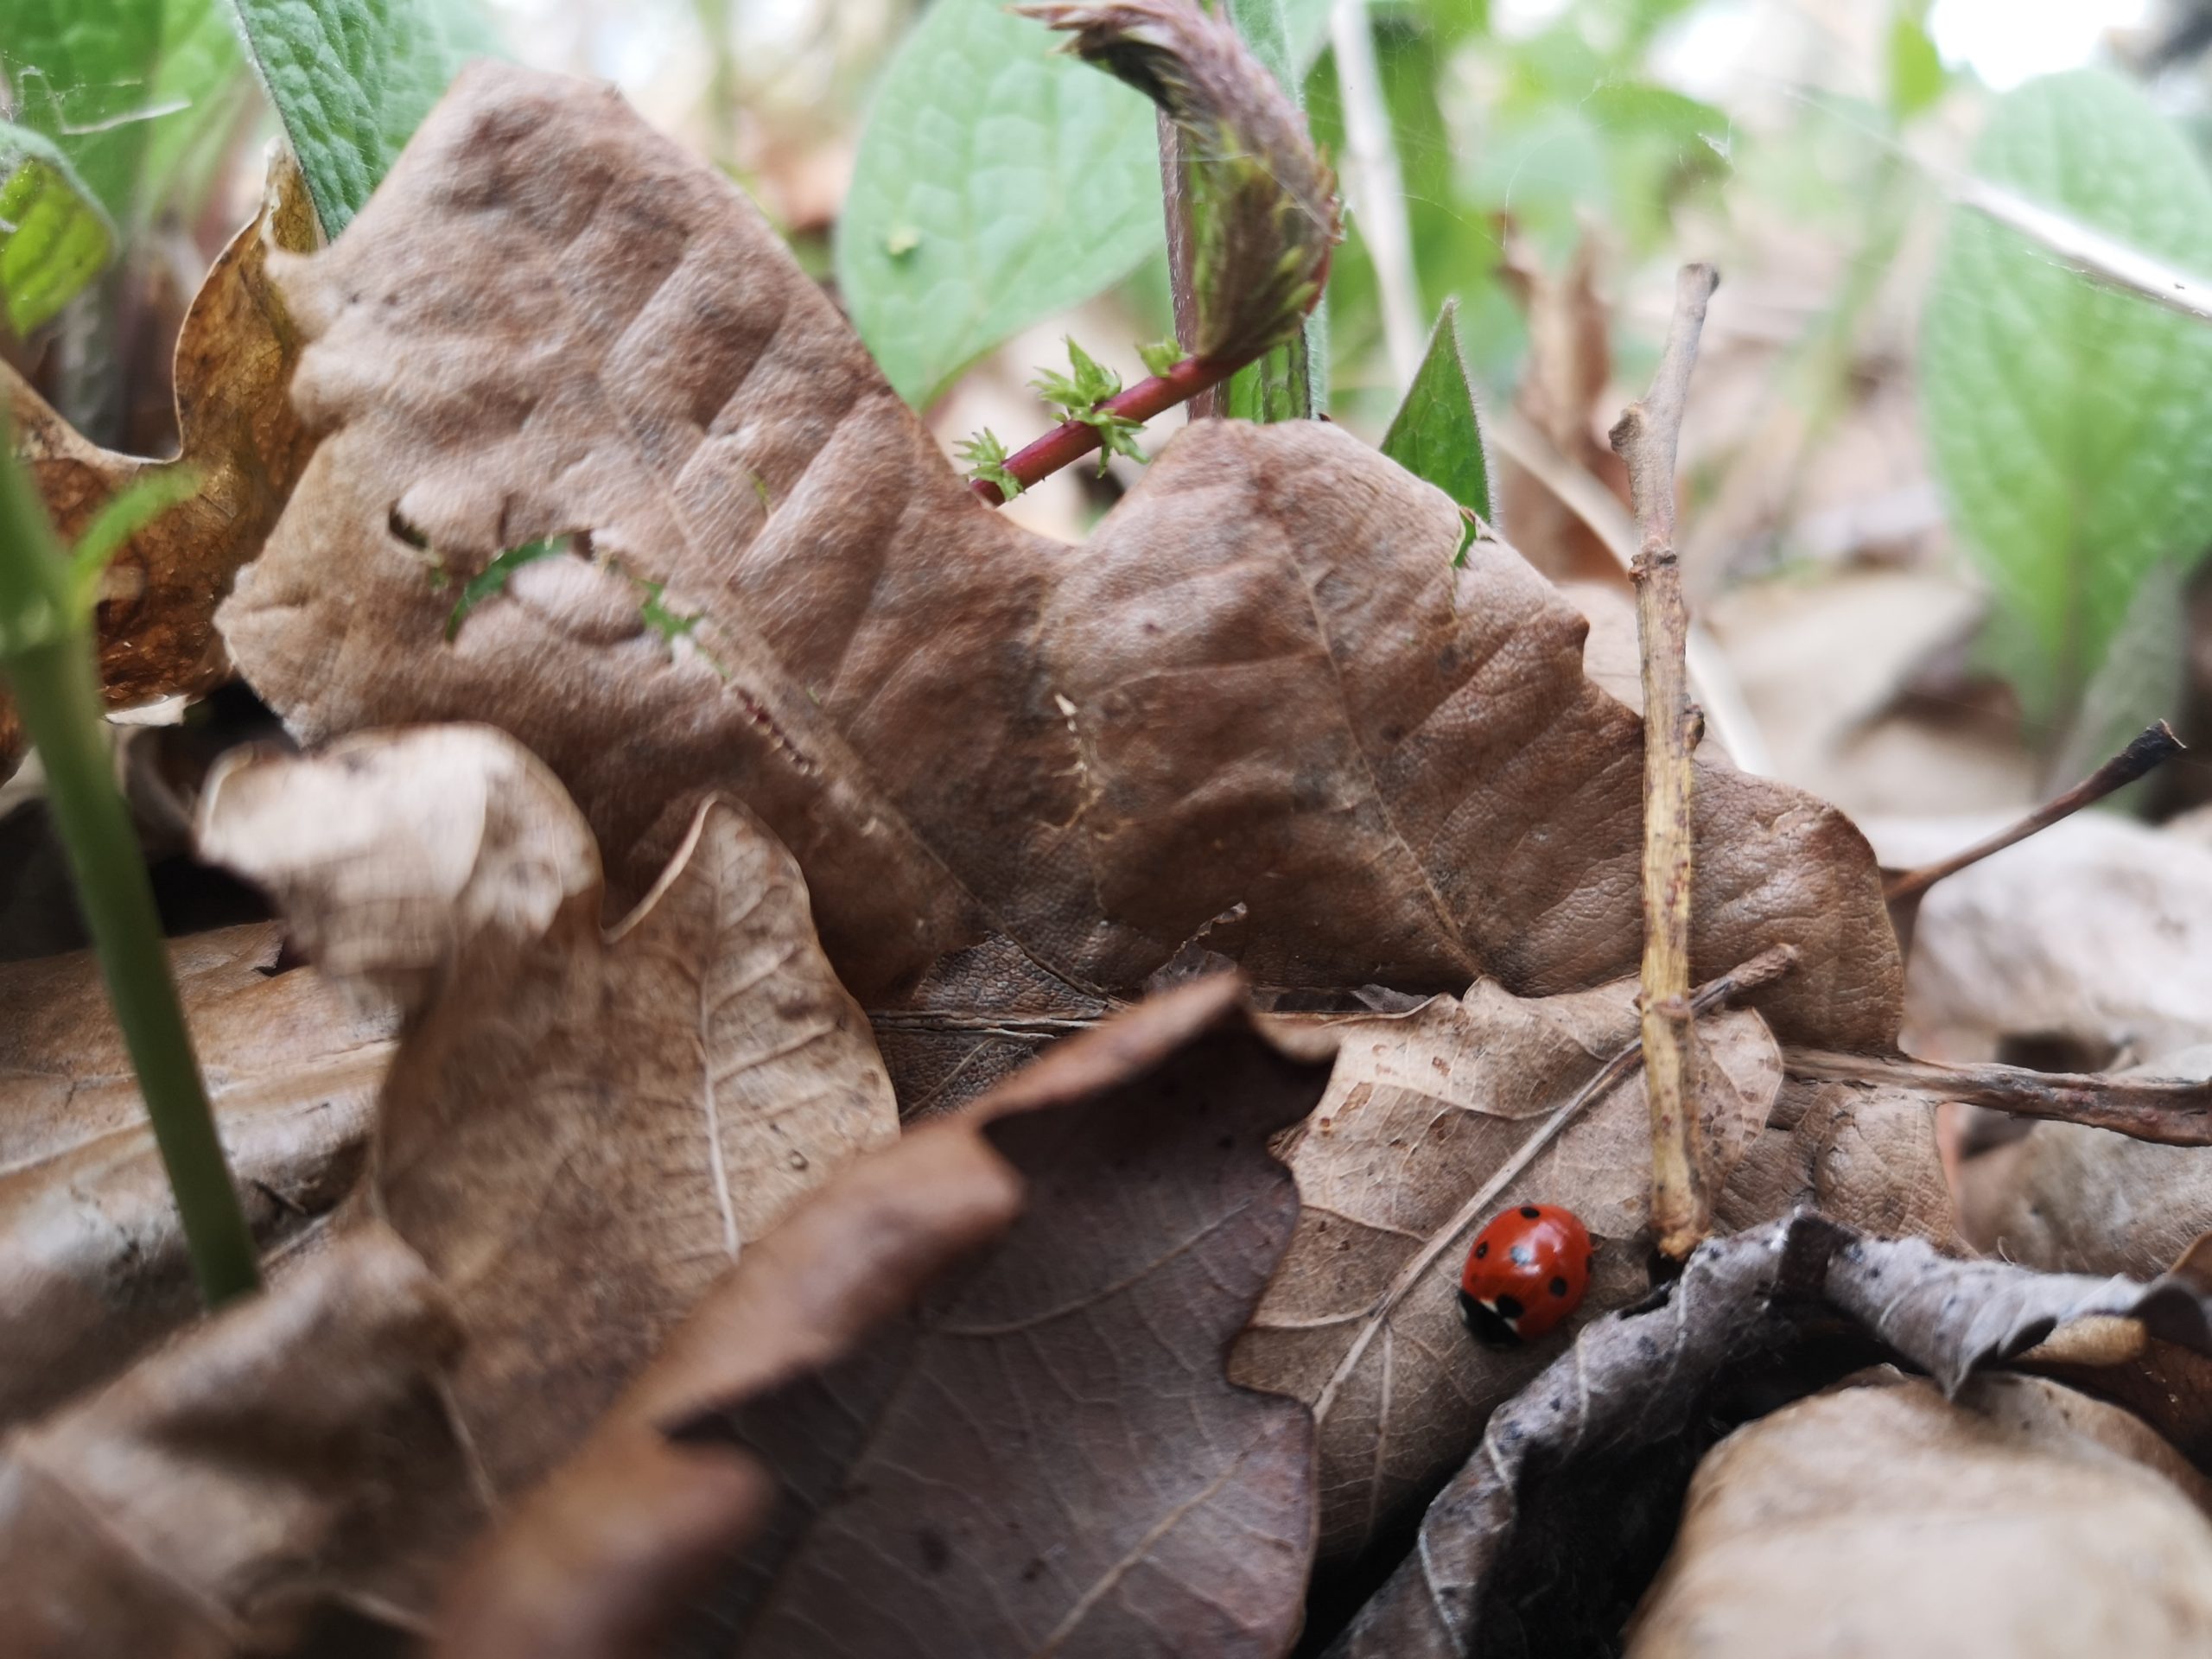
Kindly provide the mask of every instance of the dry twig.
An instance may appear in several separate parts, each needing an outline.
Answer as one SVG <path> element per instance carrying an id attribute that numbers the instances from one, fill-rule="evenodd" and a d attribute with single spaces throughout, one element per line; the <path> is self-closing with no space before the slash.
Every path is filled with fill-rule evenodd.
<path id="1" fill-rule="evenodd" d="M 2070 1122 L 2114 1131 L 2141 1141 L 2177 1146 L 2212 1146 L 2212 1082 L 2048 1072 L 1996 1064 L 1951 1065 L 1897 1056 L 1867 1056 L 1802 1049 L 1784 1049 L 1784 1074 L 1796 1080 L 1906 1088 L 1947 1100 L 1982 1106 L 2024 1116 Z"/>
<path id="2" fill-rule="evenodd" d="M 1644 944 L 1641 974 L 1643 1039 L 1653 1145 L 1651 1227 L 1657 1249 L 1676 1260 L 1686 1257 L 1709 1230 L 1711 1197 L 1705 1188 L 1694 1100 L 1696 1051 L 1688 992 L 1692 866 L 1691 791 L 1698 715 L 1687 694 L 1688 620 L 1675 542 L 1675 454 L 1684 403 L 1709 299 L 1719 282 L 1711 265 L 1683 266 L 1666 349 L 1647 397 L 1630 405 L 1611 432 L 1611 446 L 1627 465 L 1641 544 L 1631 572 L 1637 589 L 1645 709 L 1643 901 Z"/>
<path id="3" fill-rule="evenodd" d="M 1938 881 L 2035 835 L 2139 779 L 2186 747 L 2164 721 L 2160 721 L 2139 734 L 2124 749 L 2082 781 L 2006 829 L 1942 861 L 1897 874 L 1885 882 L 1884 897 L 1892 906 L 1918 899 Z"/>

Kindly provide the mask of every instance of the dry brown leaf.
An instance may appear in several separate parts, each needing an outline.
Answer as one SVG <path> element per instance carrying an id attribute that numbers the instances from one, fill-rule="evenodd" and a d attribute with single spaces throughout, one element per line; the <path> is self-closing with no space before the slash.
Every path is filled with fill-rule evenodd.
<path id="1" fill-rule="evenodd" d="M 740 807 L 709 803 L 663 878 L 629 918 L 602 931 L 601 870 L 588 829 L 550 772 L 502 733 L 468 727 L 364 734 L 309 757 L 242 754 L 217 769 L 202 803 L 205 851 L 269 888 L 325 973 L 396 995 L 407 1014 L 376 1128 L 372 1207 L 423 1255 L 453 1299 L 470 1337 L 448 1379 L 448 1396 L 481 1496 L 511 1494 L 535 1482 L 566 1454 L 712 1281 L 795 1200 L 852 1156 L 896 1136 L 896 1109 L 862 1015 L 838 984 L 809 931 L 805 891 L 792 861 Z"/>
<path id="2" fill-rule="evenodd" d="M 1558 1353 L 1557 1337 L 1502 1352 L 1477 1344 L 1463 1327 L 1455 1297 L 1465 1253 L 1477 1227 L 1508 1205 L 1537 1199 L 1573 1208 L 1599 1245 L 1589 1293 L 1567 1332 L 1647 1292 L 1649 1116 L 1640 1071 L 1592 1103 L 1524 1169 L 1499 1179 L 1536 1129 L 1637 1033 L 1634 984 L 1531 1001 L 1481 981 L 1463 999 L 1439 998 L 1406 1014 L 1328 1022 L 1342 1046 L 1328 1093 L 1288 1150 L 1302 1202 L 1297 1238 L 1236 1351 L 1232 1374 L 1243 1383 L 1287 1391 L 1314 1406 L 1319 1427 L 1324 1558 L 1352 1556 L 1467 1457 L 1486 1415 Z M 1759 1015 L 1738 1011 L 1703 1021 L 1708 1087 L 1701 1099 L 1716 1192 L 1763 1130 L 1782 1081 L 1781 1055 Z"/>
<path id="3" fill-rule="evenodd" d="M 949 1030 L 997 1014 L 1008 970 L 1079 1014 L 1137 987 L 1198 931 L 1262 982 L 1456 989 L 1486 972 L 1522 995 L 1586 988 L 1628 972 L 1636 958 L 1640 737 L 1634 718 L 1581 675 L 1580 617 L 1513 552 L 1485 540 L 1453 571 L 1460 518 L 1446 498 L 1328 424 L 1203 423 L 1179 435 L 1077 557 L 993 515 L 963 486 L 832 308 L 738 193 L 600 90 L 501 65 L 467 71 L 338 245 L 284 270 L 285 293 L 312 340 L 294 391 L 312 423 L 331 428 L 279 530 L 223 611 L 225 635 L 254 686 L 312 740 L 373 724 L 460 717 L 499 724 L 544 758 L 575 794 L 627 893 L 668 855 L 705 791 L 741 797 L 798 856 L 829 955 L 864 1002 L 892 1007 L 938 967 L 920 1007 Z M 1835 1046 L 1879 1047 L 1894 1035 L 1898 964 L 1865 843 L 1840 816 L 1782 785 L 1712 771 L 1699 783 L 1698 971 L 1709 976 L 1785 941 L 1802 960 L 1760 1003 L 1779 1033 Z M 452 588 L 505 549 L 574 531 L 594 555 L 531 562 L 446 641 Z M 945 958 L 995 938 L 1010 941 L 981 994 Z"/>
<path id="4" fill-rule="evenodd" d="M 1786 1080 L 1763 1133 L 1716 1198 L 1715 1218 L 1723 1229 L 1741 1230 L 1808 1208 L 1867 1232 L 1887 1236 L 1918 1236 L 1947 1249 L 1957 1243 L 1958 1224 L 1935 1135 L 1936 1099 L 1909 1090 Z"/>
<path id="5" fill-rule="evenodd" d="M 2157 830 L 2108 812 L 2075 816 L 1936 885 L 1921 903 L 1906 988 L 1906 1033 L 1915 1052 L 1984 1058 L 2007 1039 L 2062 1039 L 2088 1056 L 2087 1066 L 2153 1061 L 2212 1039 L 2212 846 L 2188 834 Z M 1901 868 L 1937 861 L 1999 826 L 1997 819 L 1895 821 L 1877 829 L 1887 861 Z"/>
<path id="6" fill-rule="evenodd" d="M 2203 1478 L 2139 1418 L 2043 1379 L 2011 1376 L 1977 1377 L 1952 1402 L 1927 1382 L 1888 1372 L 1793 1405 L 1741 1429 L 1707 1456 L 1692 1484 L 1679 1538 L 1626 1642 L 1630 1659 L 2073 1659 L 2091 1653 L 2178 1659 L 2212 1649 L 2212 1538 Z"/>
<path id="7" fill-rule="evenodd" d="M 455 1659 L 592 1659 L 654 1650 L 766 1524 L 776 1501 L 775 1482 L 754 1459 L 731 1456 L 724 1446 L 671 1441 L 664 1424 L 838 1360 L 963 1256 L 1000 1236 L 1022 1208 L 1023 1184 L 965 1117 L 925 1126 L 840 1172 L 757 1244 L 689 1318 L 569 1461 L 514 1510 L 451 1590 L 439 1619 L 441 1652 Z"/>
<path id="8" fill-rule="evenodd" d="M 1585 1327 L 1573 1347 L 1489 1421 L 1481 1446 L 1429 1508 L 1414 1551 L 1328 1651 L 1338 1659 L 1563 1651 L 1568 1640 L 1611 1641 L 1657 1563 L 1693 1464 L 1714 1427 L 1753 1417 L 1872 1362 L 1903 1360 L 1955 1395 L 1973 1375 L 2032 1349 L 2055 1329 L 2099 1315 L 2134 1319 L 2158 1339 L 2212 1354 L 2212 1304 L 2195 1284 L 2168 1275 L 2149 1285 L 2045 1274 L 2000 1262 L 1947 1260 L 1920 1239 L 1870 1239 L 1821 1217 L 1802 1214 L 1700 1247 L 1680 1280 L 1645 1304 Z"/>
<path id="9" fill-rule="evenodd" d="M 116 1373 L 154 1338 L 191 1318 L 199 1306 L 174 1202 L 94 956 L 83 954 L 0 965 L 0 1425 L 29 1416 Z M 282 938 L 275 925 L 257 925 L 186 938 L 171 945 L 171 960 L 222 1134 L 256 1238 L 265 1251 L 287 1246 L 319 1224 L 352 1186 L 362 1166 L 375 1093 L 392 1052 L 392 1020 L 384 1013 L 348 1010 L 311 969 L 276 972 Z"/>
<path id="10" fill-rule="evenodd" d="M 2155 1274 L 2212 1225 L 2212 1147 L 2155 1145 L 2084 1125 L 2042 1122 L 2018 1141 L 1966 1161 L 1959 1171 L 1963 1230 L 1976 1247 L 2031 1266 L 2062 1271 Z M 2212 1077 L 2212 1049 L 2198 1048 L 2157 1062 L 2142 1071 L 2163 1077 Z"/>
<path id="11" fill-rule="evenodd" d="M 85 440 L 6 365 L 0 363 L 0 394 L 10 400 L 16 449 L 27 461 L 64 543 L 73 543 L 110 499 L 138 481 L 184 470 L 197 480 L 194 494 L 131 537 L 107 567 L 96 616 L 101 677 L 110 707 L 126 708 L 211 688 L 228 672 L 213 614 L 238 569 L 259 551 L 312 448 L 287 394 L 301 340 L 268 275 L 272 251 L 313 249 L 319 231 L 303 179 L 286 147 L 274 147 L 262 212 L 219 254 L 185 316 L 174 359 L 180 454 L 174 461 L 150 461 L 106 450 Z M 11 701 L 0 692 L 0 778 L 13 771 L 24 741 Z"/>
<path id="12" fill-rule="evenodd" d="M 143 1359 L 102 1390 L 12 1434 L 0 1447 L 0 1646 L 16 1659 L 217 1659 L 233 1653 L 283 1651 L 299 1633 L 330 1572 L 361 1530 L 378 1528 L 396 1487 L 429 1473 L 412 1453 L 435 1421 L 429 1392 L 438 1366 L 460 1339 L 452 1315 L 421 1262 L 385 1229 L 356 1227 L 268 1292 L 236 1304 Z"/>
<path id="13" fill-rule="evenodd" d="M 1602 248 L 1595 235 L 1584 235 L 1565 271 L 1552 272 L 1531 238 L 1516 232 L 1508 235 L 1502 272 L 1526 316 L 1529 353 L 1513 399 L 1517 411 L 1564 461 L 1590 475 L 1627 505 L 1628 472 L 1604 436 L 1619 407 L 1605 400 L 1612 375 L 1610 311 L 1595 290 Z M 1621 589 L 1626 575 L 1603 541 L 1553 490 L 1507 455 L 1500 461 L 1500 518 L 1518 545 L 1548 576 Z"/>
<path id="14" fill-rule="evenodd" d="M 1258 1031 L 1225 976 L 1185 988 L 1060 1047 L 967 1113 L 925 1127 L 840 1175 L 741 1262 L 575 1465 L 531 1501 L 458 1593 L 446 1625 L 448 1654 L 609 1656 L 683 1614 L 719 1654 L 1281 1654 L 1297 1631 L 1313 1544 L 1312 1428 L 1302 1406 L 1230 1384 L 1223 1357 L 1292 1235 L 1297 1198 L 1268 1140 L 1313 1106 L 1327 1073 L 1309 1038 L 1290 1053 Z M 759 1523 L 757 1497 L 737 1474 L 772 1473 L 783 1499 L 734 1574 L 714 1573 L 713 1550 Z M 632 1512 L 632 1472 L 675 1504 L 618 1531 Z M 639 1608 L 639 1581 L 695 1598 L 690 1608 Z"/>

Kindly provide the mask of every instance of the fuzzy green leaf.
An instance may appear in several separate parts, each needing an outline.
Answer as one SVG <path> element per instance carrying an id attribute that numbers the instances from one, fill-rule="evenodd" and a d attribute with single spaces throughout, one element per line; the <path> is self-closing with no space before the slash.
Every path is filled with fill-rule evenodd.
<path id="1" fill-rule="evenodd" d="M 918 407 L 933 401 L 969 364 L 1025 326 L 1102 291 L 1161 246 L 1164 232 L 1153 108 L 1142 96 L 1060 52 L 1045 25 L 1007 13 L 998 0 L 935 0 L 899 48 L 879 87 L 838 230 L 836 258 L 840 289 L 858 330 L 899 393 Z"/>
<path id="2" fill-rule="evenodd" d="M 52 317 L 105 265 L 115 250 L 115 232 L 107 215 L 56 146 L 39 134 L 0 122 L 0 297 L 10 328 L 21 336 Z"/>
<path id="3" fill-rule="evenodd" d="M 175 210 L 188 217 L 198 197 L 180 188 L 206 181 L 181 165 L 229 133 L 246 86 L 241 55 L 223 0 L 9 0 L 0 28 L 0 63 L 12 95 L 14 121 L 54 142 L 90 194 L 126 233 L 156 211 Z"/>
<path id="4" fill-rule="evenodd" d="M 232 0 L 254 60 L 301 165 L 326 232 L 335 237 L 359 211 L 458 70 L 471 58 L 500 54 L 500 44 L 473 0 Z"/>
<path id="5" fill-rule="evenodd" d="M 1922 382 L 1925 430 L 1954 524 L 2031 651 L 2012 672 L 2031 715 L 2044 720 L 2068 715 L 2103 659 L 2139 585 L 2164 562 L 2193 564 L 2212 542 L 2212 328 L 2079 276 L 2013 232 L 1961 209 L 1954 213 L 1924 318 Z M 2183 138 L 2126 81 L 2086 70 L 2027 83 L 1999 103 L 1975 153 L 1975 171 L 2190 271 L 2212 274 L 2212 188 Z"/>
<path id="6" fill-rule="evenodd" d="M 1380 446 L 1384 454 L 1419 477 L 1445 491 L 1458 504 L 1485 519 L 1492 518 L 1487 456 L 1473 388 L 1459 345 L 1456 302 L 1447 301 L 1441 311 L 1426 354 Z"/>
<path id="7" fill-rule="evenodd" d="M 974 480 L 988 483 L 999 489 L 1002 500 L 1010 501 L 1023 492 L 1020 483 L 1005 467 L 1009 455 L 1002 442 L 990 429 L 985 427 L 980 434 L 960 441 L 956 446 L 956 455 L 967 467 L 966 476 Z"/>

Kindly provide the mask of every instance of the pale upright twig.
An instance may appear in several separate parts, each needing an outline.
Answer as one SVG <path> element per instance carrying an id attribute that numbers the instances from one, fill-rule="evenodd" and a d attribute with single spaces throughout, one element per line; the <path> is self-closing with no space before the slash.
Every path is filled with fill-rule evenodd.
<path id="1" fill-rule="evenodd" d="M 1683 407 L 1707 308 L 1719 278 L 1710 265 L 1691 264 L 1679 274 L 1675 309 L 1664 353 L 1646 397 L 1630 405 L 1611 432 L 1611 446 L 1626 464 L 1640 543 L 1631 574 L 1637 586 L 1644 707 L 1642 1021 L 1647 1090 L 1652 1128 L 1652 1230 L 1657 1249 L 1675 1260 L 1687 1256 L 1708 1230 L 1711 1203 L 1703 1177 L 1696 1098 L 1696 1055 L 1689 988 L 1693 841 L 1690 798 L 1699 717 L 1687 694 L 1687 620 L 1675 544 L 1675 456 Z"/>

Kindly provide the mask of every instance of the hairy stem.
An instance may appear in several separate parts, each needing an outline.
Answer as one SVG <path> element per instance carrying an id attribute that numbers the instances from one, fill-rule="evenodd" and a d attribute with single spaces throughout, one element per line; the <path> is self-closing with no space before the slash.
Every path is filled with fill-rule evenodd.
<path id="1" fill-rule="evenodd" d="M 181 1217 L 187 1248 L 203 1297 L 211 1306 L 258 1287 L 256 1251 L 220 1146 L 175 985 L 138 842 L 110 767 L 87 607 L 73 594 L 48 521 L 21 465 L 6 451 L 10 435 L 0 420 L 0 671 L 13 687 L 20 715 L 44 766 L 49 807 L 70 863 L 81 909 L 99 957 L 111 1004 L 127 1045 Z"/>
<path id="2" fill-rule="evenodd" d="M 1630 405 L 1610 434 L 1612 447 L 1627 465 L 1640 545 L 1631 573 L 1637 589 L 1644 702 L 1642 1024 L 1652 1141 L 1651 1226 L 1656 1248 L 1675 1261 L 1685 1258 L 1710 1229 L 1710 1199 L 1704 1176 L 1696 1100 L 1696 1046 L 1688 992 L 1693 852 L 1690 800 L 1699 718 L 1687 692 L 1688 619 L 1675 546 L 1675 458 L 1681 416 L 1708 301 L 1719 281 L 1712 266 L 1694 264 L 1682 268 L 1666 349 L 1647 397 Z"/>

